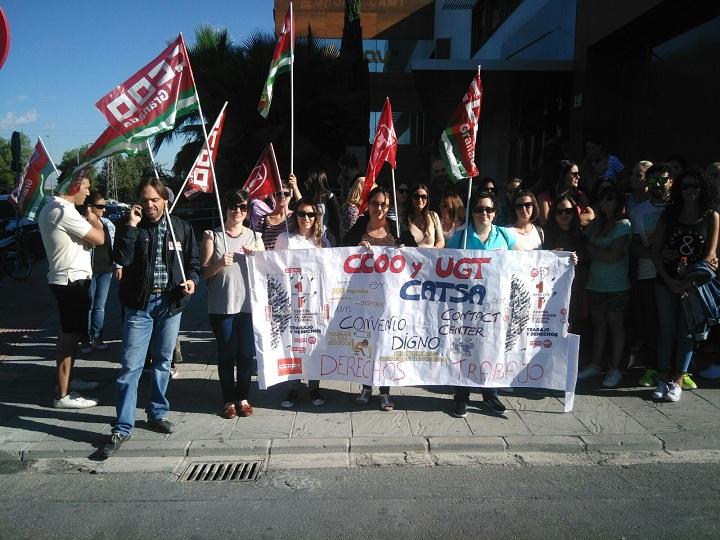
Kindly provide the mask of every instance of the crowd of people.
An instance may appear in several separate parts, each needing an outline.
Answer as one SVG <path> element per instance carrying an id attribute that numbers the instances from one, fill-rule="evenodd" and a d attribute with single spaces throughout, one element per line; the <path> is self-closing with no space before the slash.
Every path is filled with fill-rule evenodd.
<path id="1" fill-rule="evenodd" d="M 168 212 L 169 189 L 155 178 L 141 181 L 127 221 L 116 228 L 103 216 L 104 198 L 90 190 L 87 177 L 77 182 L 69 194 L 57 195 L 42 211 L 38 220 L 49 263 L 49 283 L 58 305 L 61 329 L 57 347 L 57 383 L 53 405 L 59 408 L 92 408 L 98 401 L 79 394 L 97 389 L 97 383 L 72 378 L 73 351 L 80 341 L 83 353 L 108 349 L 102 335 L 105 305 L 112 276 L 119 281 L 119 296 L 123 311 L 121 366 L 117 380 L 117 414 L 110 441 L 101 449 L 106 457 L 115 453 L 134 430 L 138 383 L 144 368 L 150 372 L 151 396 L 146 409 L 149 427 L 163 433 L 173 432 L 166 392 L 174 368 L 181 314 L 202 279 L 207 282 L 207 313 L 217 344 L 222 417 L 251 416 L 250 390 L 255 352 L 246 257 L 263 250 L 320 249 L 337 246 L 377 246 L 499 250 L 553 250 L 569 252 L 576 266 L 569 311 L 569 331 L 580 334 L 588 362 L 580 368 L 579 381 L 602 377 L 602 385 L 611 389 L 621 384 L 625 357 L 642 358 L 646 368 L 638 383 L 652 388 L 652 398 L 678 402 L 684 389 L 697 387 L 690 373 L 702 331 L 688 321 L 686 304 L 701 269 L 715 275 L 718 264 L 720 162 L 689 170 L 677 155 L 655 163 L 639 160 L 628 174 L 621 161 L 590 139 L 584 162 L 560 161 L 554 172 L 532 187 L 516 176 L 502 184 L 488 177 L 473 182 L 468 213 L 465 204 L 468 184 L 451 184 L 442 160 L 433 160 L 429 182 L 374 185 L 365 202 L 362 197 L 365 180 L 351 156 L 341 159 L 340 175 L 331 187 L 326 170 L 312 169 L 301 184 L 293 174 L 267 201 L 248 200 L 246 192 L 233 188 L 224 194 L 225 227 L 202 232 L 199 249 L 191 225 Z M 465 417 L 472 388 L 457 386 L 452 415 Z M 299 381 L 289 382 L 280 406 L 292 409 L 306 386 Z M 482 388 L 483 403 L 497 414 L 506 411 L 495 389 Z M 319 381 L 306 382 L 313 406 L 326 405 Z M 394 410 L 389 387 L 379 387 L 380 409 Z M 364 385 L 354 401 L 367 406 L 374 388 Z M 700 375 L 720 379 L 720 365 L 713 364 Z M 717 348 L 720 342 L 710 331 L 709 343 Z"/>

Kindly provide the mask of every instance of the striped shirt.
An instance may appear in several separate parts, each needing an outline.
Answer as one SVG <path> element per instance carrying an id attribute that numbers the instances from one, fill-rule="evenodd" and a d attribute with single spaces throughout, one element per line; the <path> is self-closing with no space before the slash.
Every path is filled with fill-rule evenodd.
<path id="1" fill-rule="evenodd" d="M 287 230 L 286 221 L 283 221 L 276 225 L 270 224 L 265 215 L 261 235 L 266 251 L 274 250 L 276 240 L 279 234 Z"/>
<path id="2" fill-rule="evenodd" d="M 167 287 L 168 279 L 168 272 L 165 260 L 165 252 L 164 248 L 167 229 L 167 222 L 164 216 L 157 225 L 157 243 L 155 247 L 155 260 L 153 282 L 153 289 L 164 289 Z"/>

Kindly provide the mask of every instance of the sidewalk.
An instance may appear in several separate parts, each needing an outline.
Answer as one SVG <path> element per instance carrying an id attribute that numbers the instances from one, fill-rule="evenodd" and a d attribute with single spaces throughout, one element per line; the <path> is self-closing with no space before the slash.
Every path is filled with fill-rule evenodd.
<path id="1" fill-rule="evenodd" d="M 655 452 L 720 449 L 720 382 L 697 379 L 699 390 L 683 392 L 680 403 L 652 402 L 649 388 L 626 387 L 610 390 L 600 388 L 600 380 L 579 388 L 574 412 L 564 414 L 560 392 L 520 390 L 500 396 L 508 410 L 505 418 L 495 416 L 474 400 L 465 419 L 451 417 L 452 389 L 447 387 L 408 387 L 391 389 L 397 410 L 381 413 L 376 395 L 368 407 L 357 406 L 353 400 L 358 388 L 348 383 L 328 382 L 322 385 L 328 404 L 324 407 L 313 407 L 305 393 L 292 411 L 279 407 L 286 390 L 280 385 L 261 392 L 254 383 L 250 398 L 255 412 L 251 417 L 226 420 L 218 415 L 222 406 L 215 362 L 215 342 L 207 320 L 203 287 L 183 316 L 181 335 L 184 363 L 178 365 L 181 377 L 171 381 L 168 392 L 171 408 L 169 419 L 177 424 L 177 432 L 167 436 L 146 429 L 144 407 L 148 394 L 147 376 L 141 382 L 136 431 L 117 455 L 126 457 L 209 456 L 263 457 L 302 454 L 332 455 L 350 462 L 356 456 L 378 453 L 419 455 L 442 452 L 481 453 L 631 451 Z M 114 381 L 118 367 L 120 315 L 114 283 L 108 299 L 105 336 L 111 350 L 80 355 L 76 363 L 77 378 L 101 381 L 101 387 L 90 395 L 100 398 L 100 406 L 80 411 L 51 409 L 55 370 L 53 357 L 57 318 L 44 277 L 44 263 L 37 263 L 28 282 L 0 281 L 0 298 L 4 298 L 0 318 L 0 459 L 23 460 L 54 457 L 88 457 L 106 440 L 114 415 Z M 636 383 L 638 371 L 625 375 L 624 384 Z"/>

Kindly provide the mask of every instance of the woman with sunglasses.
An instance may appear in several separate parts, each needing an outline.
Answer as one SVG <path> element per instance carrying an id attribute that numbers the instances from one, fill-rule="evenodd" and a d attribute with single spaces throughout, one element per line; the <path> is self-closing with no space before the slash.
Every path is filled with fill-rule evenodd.
<path id="1" fill-rule="evenodd" d="M 288 220 L 293 213 L 289 208 L 295 190 L 291 190 L 290 182 L 283 182 L 282 191 L 276 192 L 271 195 L 273 206 L 271 211 L 259 218 L 259 223 L 256 228 L 261 234 L 265 249 L 269 250 L 273 249 L 277 238 L 280 233 L 287 230 L 290 222 Z M 295 177 L 291 175 L 293 185 L 296 185 Z"/>
<path id="2" fill-rule="evenodd" d="M 248 203 L 246 191 L 232 190 L 225 195 L 226 217 L 225 239 L 221 228 L 205 231 L 201 245 L 201 276 L 207 280 L 207 295 L 209 320 L 218 345 L 218 371 L 222 397 L 224 402 L 222 416 L 227 419 L 250 416 L 254 412 L 248 400 L 255 352 L 247 265 L 244 258 L 264 249 L 262 237 L 243 225 L 248 213 Z"/>
<path id="3" fill-rule="evenodd" d="M 574 161 L 563 160 L 558 163 L 558 174 L 556 183 L 551 190 L 543 192 L 538 195 L 539 212 L 538 221 L 542 227 L 547 223 L 550 208 L 555 200 L 562 195 L 566 195 L 572 197 L 576 202 L 578 206 L 581 226 L 585 227 L 594 219 L 595 215 L 593 210 L 590 206 L 590 202 L 586 194 L 579 189 L 579 182 L 581 177 L 578 166 Z"/>
<path id="4" fill-rule="evenodd" d="M 550 250 L 573 252 L 576 266 L 574 279 L 572 284 L 569 314 L 569 331 L 578 334 L 582 334 L 582 326 L 589 316 L 586 287 L 589 268 L 585 250 L 586 239 L 581 230 L 579 215 L 576 202 L 569 196 L 563 195 L 556 200 L 550 210 L 548 221 L 544 229 L 545 235 L 544 248 Z"/>
<path id="5" fill-rule="evenodd" d="M 465 229 L 465 207 L 462 200 L 458 194 L 447 192 L 441 196 L 440 211 L 441 224 L 446 244 L 456 232 Z"/>
<path id="6" fill-rule="evenodd" d="M 289 223 L 290 233 L 285 231 L 279 234 L 276 240 L 274 250 L 293 249 L 312 249 L 330 247 L 329 242 L 322 232 L 321 214 L 317 204 L 309 200 L 301 199 L 297 204 L 292 218 Z M 282 408 L 290 408 L 294 407 L 299 391 L 303 387 L 302 380 L 293 380 L 288 383 L 290 389 L 286 397 L 281 403 Z M 310 391 L 310 398 L 314 406 L 322 406 L 326 404 L 326 400 L 320 393 L 318 380 L 309 380 L 307 386 Z"/>
<path id="7" fill-rule="evenodd" d="M 104 217 L 106 209 L 106 200 L 100 193 L 93 191 L 89 195 L 85 202 L 91 212 L 97 216 L 103 225 L 105 237 L 105 243 L 92 249 L 92 278 L 90 288 L 91 301 L 89 334 L 86 340 L 81 345 L 81 353 L 90 353 L 93 349 L 103 351 L 108 350 L 108 345 L 102 341 L 102 333 L 104 324 L 105 308 L 110 285 L 114 274 L 116 279 L 122 279 L 122 267 L 113 264 L 112 251 L 115 233 L 115 225 L 108 219 Z"/>
<path id="8" fill-rule="evenodd" d="M 515 218 L 509 228 L 516 236 L 519 249 L 524 250 L 532 250 L 543 249 L 544 235 L 543 229 L 535 223 L 538 217 L 539 211 L 537 200 L 532 192 L 526 190 L 518 189 L 510 196 L 510 210 L 513 214 Z"/>
<path id="9" fill-rule="evenodd" d="M 419 184 L 413 187 L 411 197 L 406 206 L 407 217 L 405 222 L 418 247 L 429 247 L 442 248 L 446 245 L 439 217 L 436 212 L 429 210 L 428 200 L 429 198 L 429 189 L 423 184 Z"/>
<path id="10" fill-rule="evenodd" d="M 611 388 L 618 387 L 622 377 L 619 367 L 623 352 L 625 339 L 625 331 L 624 320 L 630 297 L 629 266 L 629 248 L 631 240 L 631 226 L 629 220 L 624 219 L 623 195 L 614 188 L 607 188 L 599 193 L 598 210 L 596 218 L 588 229 L 587 255 L 590 260 L 590 272 L 587 286 L 590 311 L 593 329 L 593 346 L 590 364 L 581 370 L 578 375 L 578 380 L 584 380 L 599 375 L 605 354 L 606 344 L 609 348 L 610 368 L 602 382 L 604 387 Z"/>
<path id="11" fill-rule="evenodd" d="M 683 172 L 673 183 L 670 194 L 670 203 L 660 218 L 653 238 L 652 253 L 658 274 L 655 287 L 659 323 L 657 355 L 658 384 L 651 397 L 674 402 L 679 401 L 682 391 L 682 382 L 692 360 L 695 342 L 692 329 L 688 328 L 682 304 L 681 297 L 692 287 L 692 283 L 684 277 L 685 267 L 704 260 L 713 268 L 717 268 L 717 251 L 720 222 L 718 215 L 718 191 L 701 170 Z M 674 376 L 669 378 L 671 359 L 674 359 Z"/>
<path id="12" fill-rule="evenodd" d="M 407 230 L 401 233 L 401 239 L 396 236 L 396 222 L 388 217 L 388 213 L 391 203 L 390 193 L 382 187 L 377 187 L 370 191 L 368 198 L 368 209 L 366 213 L 359 217 L 356 223 L 344 238 L 344 246 L 359 246 L 369 249 L 373 246 L 384 247 L 416 246 L 414 239 Z M 390 400 L 389 387 L 384 386 L 379 388 L 380 394 L 380 408 L 384 411 L 394 411 L 394 403 Z M 372 394 L 372 386 L 363 385 L 362 390 L 356 398 L 356 402 L 361 405 L 368 405 Z"/>
<path id="13" fill-rule="evenodd" d="M 497 211 L 497 201 L 494 193 L 487 191 L 481 191 L 471 202 L 472 218 L 466 230 L 456 232 L 447 244 L 447 248 L 460 249 L 497 250 L 519 250 L 514 234 L 506 228 L 494 225 L 493 221 Z M 461 418 L 466 417 L 471 388 L 457 386 L 454 398 L 454 407 L 451 414 L 456 417 Z M 503 414 L 506 409 L 498 397 L 497 388 L 482 388 L 481 393 L 485 404 L 496 414 Z M 467 234 L 466 246 L 463 246 L 463 238 Z"/>

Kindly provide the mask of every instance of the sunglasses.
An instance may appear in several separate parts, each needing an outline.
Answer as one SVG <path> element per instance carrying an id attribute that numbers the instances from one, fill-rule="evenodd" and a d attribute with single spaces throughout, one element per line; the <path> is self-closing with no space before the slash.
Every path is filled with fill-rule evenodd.
<path id="1" fill-rule="evenodd" d="M 416 200 L 426 200 L 428 199 L 428 195 L 424 194 L 414 193 L 413 195 L 413 199 Z"/>
<path id="2" fill-rule="evenodd" d="M 377 201 L 373 201 L 369 203 L 370 206 L 374 208 L 387 209 L 389 206 L 389 204 L 385 203 L 375 202 Z"/>
<path id="3" fill-rule="evenodd" d="M 235 203 L 237 204 L 232 204 L 228 205 L 228 209 L 232 211 L 233 210 L 239 210 L 243 212 L 246 212 L 249 206 L 245 203 Z"/>
<path id="4" fill-rule="evenodd" d="M 318 215 L 314 212 L 296 211 L 296 215 L 300 218 L 306 218 L 313 219 Z"/>
<path id="5" fill-rule="evenodd" d="M 530 202 L 527 202 L 523 203 L 516 203 L 515 206 L 516 209 L 529 209 L 533 208 L 534 204 Z"/>
<path id="6" fill-rule="evenodd" d="M 104 210 L 106 209 L 106 205 L 102 204 L 93 204 L 92 207 L 100 210 Z"/>
<path id="7" fill-rule="evenodd" d="M 285 198 L 289 198 L 291 194 L 290 191 L 284 191 L 280 192 L 277 192 L 273 193 L 273 196 L 277 198 L 284 196 Z"/>
<path id="8" fill-rule="evenodd" d="M 568 174 L 570 175 L 569 176 L 574 178 L 578 178 L 582 175 L 578 172 L 572 172 Z"/>
<path id="9" fill-rule="evenodd" d="M 576 212 L 574 208 L 557 208 L 556 207 L 555 212 L 557 216 L 572 215 Z"/>
<path id="10" fill-rule="evenodd" d="M 487 214 L 491 214 L 495 213 L 496 209 L 493 207 L 477 207 L 473 209 L 473 213 L 478 214 L 483 214 L 483 213 Z"/>
<path id="11" fill-rule="evenodd" d="M 645 179 L 646 183 L 653 185 L 663 185 L 669 181 L 671 177 L 667 176 L 654 176 L 652 177 L 648 177 Z"/>
<path id="12" fill-rule="evenodd" d="M 682 191 L 683 190 L 699 190 L 700 188 L 700 184 L 698 183 L 686 183 L 681 186 Z"/>

